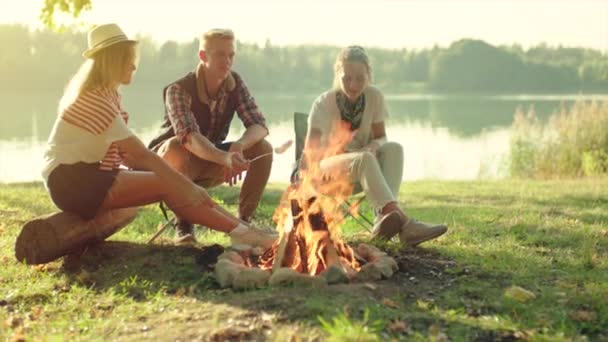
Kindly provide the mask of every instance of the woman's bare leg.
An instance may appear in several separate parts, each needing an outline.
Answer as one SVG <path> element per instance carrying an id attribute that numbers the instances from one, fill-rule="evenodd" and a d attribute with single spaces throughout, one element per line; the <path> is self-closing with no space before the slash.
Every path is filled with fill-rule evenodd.
<path id="1" fill-rule="evenodd" d="M 182 196 L 172 188 L 163 183 L 154 173 L 145 171 L 122 171 L 117 174 L 116 179 L 109 191 L 102 205 L 102 210 L 106 210 L 144 205 L 156 202 L 163 201 L 175 212 L 177 216 L 191 222 L 204 225 L 213 229 L 228 233 L 234 229 L 242 221 L 230 214 L 222 208 L 210 208 L 203 205 L 191 206 L 193 205 L 184 206 Z"/>

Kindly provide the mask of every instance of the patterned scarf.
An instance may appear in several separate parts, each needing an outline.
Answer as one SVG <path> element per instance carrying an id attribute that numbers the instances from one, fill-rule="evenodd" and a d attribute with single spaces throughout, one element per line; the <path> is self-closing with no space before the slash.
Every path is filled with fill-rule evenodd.
<path id="1" fill-rule="evenodd" d="M 363 94 L 352 104 L 348 99 L 342 92 L 338 91 L 336 94 L 336 100 L 341 116 L 342 121 L 350 123 L 352 131 L 358 129 L 361 123 L 362 117 L 365 107 L 366 102 L 365 99 L 365 94 Z"/>

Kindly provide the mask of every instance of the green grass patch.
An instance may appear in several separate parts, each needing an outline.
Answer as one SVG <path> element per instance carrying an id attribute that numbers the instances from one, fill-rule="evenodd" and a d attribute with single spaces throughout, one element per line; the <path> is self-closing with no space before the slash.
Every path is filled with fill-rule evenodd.
<path id="1" fill-rule="evenodd" d="M 561 177 L 596 177 L 608 174 L 608 106 L 608 102 L 591 102 L 579 101 L 570 106 L 564 106 L 550 117 L 547 123 L 542 123 L 535 114 L 532 107 L 526 114 L 521 110 L 517 111 L 514 118 L 509 165 L 509 169 L 512 176 L 524 178 L 539 178 L 543 179 Z"/>
<path id="2" fill-rule="evenodd" d="M 13 246 L 21 226 L 32 218 L 55 210 L 41 184 L 37 183 L 0 185 L 0 340 L 23 337 L 29 340 L 153 340 L 232 339 L 285 341 L 291 338 L 370 341 L 379 340 L 500 340 L 523 339 L 539 340 L 608 339 L 608 178 L 546 181 L 518 180 L 490 181 L 424 181 L 403 183 L 400 200 L 408 212 L 420 220 L 447 223 L 450 229 L 446 236 L 415 249 L 403 249 L 396 241 L 377 245 L 395 258 L 400 268 L 393 278 L 379 282 L 333 285 L 324 290 L 289 287 L 236 291 L 219 288 L 212 275 L 197 262 L 200 248 L 172 246 L 170 232 L 153 245 L 144 244 L 164 218 L 156 205 L 146 206 L 134 222 L 111 238 L 109 242 L 86 251 L 80 258 L 68 257 L 40 267 L 31 267 L 15 262 Z M 272 216 L 285 184 L 271 184 L 266 192 L 254 222 L 261 226 L 272 226 Z M 349 218 L 342 226 L 344 238 L 351 244 L 367 242 L 368 233 Z M 235 213 L 238 200 L 238 188 L 220 187 L 211 193 Z M 228 239 L 222 234 L 199 228 L 197 235 L 204 245 L 219 244 L 227 247 Z M 505 289 L 519 285 L 536 296 L 526 301 L 519 301 L 505 296 Z M 372 214 L 368 204 L 363 204 L 362 213 Z"/>

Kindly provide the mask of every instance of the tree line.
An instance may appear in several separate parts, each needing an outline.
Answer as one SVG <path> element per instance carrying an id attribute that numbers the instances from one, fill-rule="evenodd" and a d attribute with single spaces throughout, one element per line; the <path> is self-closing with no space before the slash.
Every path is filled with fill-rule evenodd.
<path id="1" fill-rule="evenodd" d="M 494 46 L 479 40 L 463 39 L 453 43 L 448 47 L 436 47 L 425 49 L 394 49 L 368 48 L 373 70 L 374 83 L 389 92 L 484 92 L 507 93 L 536 92 L 608 92 L 608 55 L 593 49 L 548 46 L 543 44 L 526 49 L 518 45 L 506 46 Z M 48 30 L 33 31 L 22 25 L 0 25 L 0 41 L 5 42 L 0 58 L 0 71 L 4 86 L 16 89 L 55 89 L 64 85 L 82 61 L 81 53 L 86 47 L 86 34 L 70 29 L 60 33 Z M 276 46 L 269 39 L 262 45 L 237 41 L 237 54 L 234 69 L 243 74 L 251 89 L 267 91 L 320 91 L 331 86 L 333 77 L 333 64 L 340 47 L 323 45 Z M 166 41 L 159 45 L 150 36 L 139 36 L 140 62 L 136 77 L 136 86 L 155 87 L 159 88 L 194 68 L 197 62 L 198 39 L 194 37 L 190 42 Z"/>

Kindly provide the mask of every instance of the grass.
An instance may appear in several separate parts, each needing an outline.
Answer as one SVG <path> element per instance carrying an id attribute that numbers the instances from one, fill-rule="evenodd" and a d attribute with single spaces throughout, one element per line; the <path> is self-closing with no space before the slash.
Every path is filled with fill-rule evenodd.
<path id="1" fill-rule="evenodd" d="M 167 235 L 156 245 L 145 244 L 163 217 L 156 206 L 145 207 L 136 220 L 104 244 L 91 249 L 79 258 L 68 257 L 40 267 L 30 267 L 15 262 L 13 245 L 20 228 L 27 220 L 55 210 L 40 183 L 0 185 L 0 340 L 169 340 L 286 340 L 299 337 L 304 340 L 463 340 L 606 340 L 608 334 L 608 178 L 593 179 L 550 181 L 518 180 L 457 182 L 429 181 L 403 183 L 401 191 L 401 202 L 412 215 L 422 220 L 448 223 L 450 230 L 446 236 L 416 249 L 401 249 L 397 242 L 378 245 L 396 258 L 401 270 L 392 278 L 374 283 L 333 285 L 322 291 L 295 287 L 267 288 L 238 292 L 219 288 L 210 272 L 197 261 L 202 249 L 172 246 Z M 269 185 L 256 219 L 259 225 L 272 225 L 271 217 L 284 185 Z M 345 240 L 353 244 L 367 240 L 367 234 L 349 220 L 344 223 Z M 239 196 L 235 188 L 221 187 L 212 193 L 234 211 Z M 519 301 L 505 296 L 505 289 L 517 285 L 535 294 L 534 299 Z M 228 245 L 225 236 L 209 231 L 200 231 L 198 238 L 205 244 Z"/>
<path id="2" fill-rule="evenodd" d="M 532 109 L 528 113 L 518 110 L 515 115 L 512 127 L 513 135 L 511 142 L 510 161 L 509 167 L 511 176 L 525 178 L 537 178 L 541 179 L 588 176 L 595 177 L 608 174 L 608 136 L 605 132 L 608 128 L 608 102 L 594 102 L 578 101 L 570 106 L 564 106 L 550 117 L 547 123 L 541 122 Z"/>

